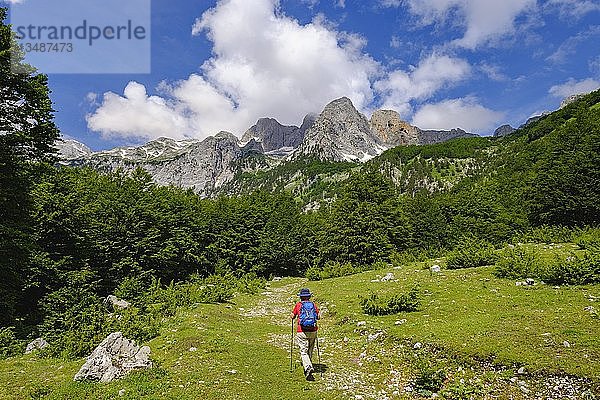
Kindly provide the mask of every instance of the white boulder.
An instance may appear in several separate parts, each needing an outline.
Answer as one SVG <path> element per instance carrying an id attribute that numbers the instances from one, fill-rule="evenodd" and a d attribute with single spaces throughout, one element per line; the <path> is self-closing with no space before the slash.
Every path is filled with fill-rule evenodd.
<path id="1" fill-rule="evenodd" d="M 49 345 L 47 341 L 45 339 L 41 338 L 36 338 L 27 345 L 25 352 L 25 354 L 28 354 L 33 352 L 37 350 L 40 350 L 45 348 Z"/>
<path id="2" fill-rule="evenodd" d="M 75 381 L 90 380 L 104 382 L 109 382 L 122 377 L 134 370 L 143 369 L 152 367 L 152 363 L 149 358 L 150 350 L 148 346 L 139 347 L 132 341 L 124 337 L 121 332 L 115 332 L 110 334 L 87 358 L 85 363 L 77 373 L 74 378 Z"/>

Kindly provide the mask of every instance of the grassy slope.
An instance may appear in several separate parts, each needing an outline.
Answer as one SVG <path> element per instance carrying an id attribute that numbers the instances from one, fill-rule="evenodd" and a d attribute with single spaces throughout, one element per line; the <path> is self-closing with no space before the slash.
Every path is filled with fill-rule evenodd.
<path id="1" fill-rule="evenodd" d="M 403 397 L 408 395 L 404 390 L 419 372 L 419 361 L 424 359 L 447 371 L 445 387 L 455 393 L 478 397 L 492 396 L 521 398 L 523 391 L 511 378 L 521 364 L 534 373 L 561 372 L 597 379 L 592 384 L 598 390 L 600 371 L 600 349 L 599 320 L 583 309 L 591 305 L 590 296 L 600 297 L 600 285 L 556 288 L 543 285 L 528 288 L 515 286 L 514 281 L 498 279 L 492 276 L 492 267 L 452 271 L 443 270 L 440 275 L 431 275 L 426 268 L 432 262 L 316 282 L 287 278 L 280 282 L 273 282 L 269 291 L 262 294 L 237 296 L 230 305 L 203 305 L 183 310 L 163 328 L 160 336 L 149 343 L 158 368 L 109 384 L 74 383 L 71 379 L 84 361 L 69 362 L 25 356 L 0 362 L 0 398 L 99 399 L 117 398 L 119 390 L 126 389 L 123 398 L 172 399 L 279 399 L 305 397 L 326 399 Z M 317 294 L 315 299 L 325 310 L 321 334 L 321 354 L 327 371 L 313 383 L 305 382 L 297 362 L 293 374 L 289 372 L 289 347 L 290 329 L 288 314 L 299 288 L 307 285 Z M 418 281 L 424 294 L 422 308 L 419 312 L 380 317 L 365 316 L 361 311 L 358 296 L 371 290 L 382 294 L 406 290 Z M 533 394 L 543 378 L 537 375 L 521 377 Z M 398 279 L 394 282 L 371 282 L 391 271 Z M 413 351 L 413 343 L 424 342 L 424 349 Z M 571 245 L 564 245 L 559 249 L 539 251 L 566 251 Z M 399 319 L 407 319 L 405 324 L 395 325 Z M 503 364 L 509 368 L 497 368 L 492 364 Z M 357 327 L 358 321 L 367 321 L 364 326 Z M 572 347 L 564 347 L 563 341 L 568 341 Z M 473 359 L 493 361 L 484 364 Z M 382 331 L 376 338 L 368 336 Z"/>

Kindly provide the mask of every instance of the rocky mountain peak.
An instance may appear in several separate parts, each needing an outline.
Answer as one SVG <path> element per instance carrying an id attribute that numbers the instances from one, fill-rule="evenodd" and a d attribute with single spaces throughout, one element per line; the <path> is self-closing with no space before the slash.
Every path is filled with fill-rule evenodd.
<path id="1" fill-rule="evenodd" d="M 225 140 L 234 142 L 238 142 L 238 138 L 236 136 L 229 132 L 225 131 L 221 131 L 213 137 L 216 139 L 221 140 Z"/>
<path id="2" fill-rule="evenodd" d="M 305 134 L 314 124 L 314 123 L 318 117 L 318 113 L 308 113 L 304 118 L 302 123 L 300 127 L 300 131 L 302 132 L 302 136 L 303 138 Z"/>
<path id="3" fill-rule="evenodd" d="M 502 137 L 510 134 L 516 130 L 515 128 L 508 124 L 506 124 L 497 128 L 494 132 L 493 137 Z"/>
<path id="4" fill-rule="evenodd" d="M 92 154 L 92 150 L 84 144 L 75 140 L 67 139 L 56 140 L 55 147 L 58 151 L 58 156 L 62 159 L 68 160 L 69 159 L 74 159 L 88 156 Z"/>
<path id="5" fill-rule="evenodd" d="M 357 118 L 364 117 L 354 106 L 352 102 L 349 98 L 345 97 L 340 98 L 336 99 L 327 104 L 320 115 L 320 117 L 324 117 L 336 120 L 347 120 L 350 118 Z"/>
<path id="6" fill-rule="evenodd" d="M 376 136 L 372 134 L 368 121 L 365 116 L 356 109 L 350 99 L 346 97 L 342 97 L 331 102 L 327 105 L 308 131 L 304 140 L 292 157 L 298 158 L 304 156 L 312 156 L 323 160 L 338 161 L 365 161 L 379 154 L 385 150 Z"/>
<path id="7" fill-rule="evenodd" d="M 402 120 L 397 112 L 392 110 L 377 110 L 372 114 L 370 122 L 371 129 L 387 147 L 391 147 L 399 145 L 409 145 L 418 144 L 419 140 L 419 128 L 413 126 Z"/>
<path id="8" fill-rule="evenodd" d="M 279 123 L 276 119 L 270 118 L 261 118 L 251 127 L 246 131 L 242 137 L 242 142 L 247 142 L 253 139 L 261 143 L 263 152 L 269 152 L 283 148 L 295 148 L 302 142 L 306 130 L 295 126 L 285 126 Z"/>

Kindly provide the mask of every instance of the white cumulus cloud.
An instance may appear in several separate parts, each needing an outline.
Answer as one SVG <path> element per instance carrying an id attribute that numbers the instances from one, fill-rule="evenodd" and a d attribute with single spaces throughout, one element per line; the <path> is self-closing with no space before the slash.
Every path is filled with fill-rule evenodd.
<path id="1" fill-rule="evenodd" d="M 417 111 L 413 117 L 412 124 L 423 129 L 450 129 L 459 127 L 469 132 L 480 132 L 492 129 L 504 116 L 502 112 L 495 111 L 487 108 L 478 103 L 477 99 L 472 97 L 452 99 L 433 104 L 426 104 Z"/>
<path id="2" fill-rule="evenodd" d="M 202 138 L 224 129 L 240 135 L 260 117 L 271 116 L 286 124 L 298 124 L 306 113 L 320 111 L 325 104 L 336 97 L 349 96 L 358 108 L 365 109 L 373 100 L 374 94 L 370 83 L 379 73 L 380 65 L 362 51 L 366 41 L 360 36 L 337 31 L 319 18 L 305 25 L 280 13 L 278 0 L 220 0 L 215 7 L 205 12 L 194 24 L 192 31 L 194 35 L 205 34 L 213 44 L 213 56 L 203 63 L 200 74 L 193 74 L 186 80 L 161 85 L 163 98 L 149 96 L 136 83 L 134 96 L 109 93 L 105 95 L 102 104 L 88 119 L 89 127 L 104 134 L 121 133 L 149 138 L 165 135 Z M 136 122 L 148 116 L 153 118 L 154 123 Z"/>
<path id="3" fill-rule="evenodd" d="M 136 82 L 130 82 L 124 90 L 124 97 L 111 92 L 104 94 L 101 107 L 96 110 L 94 114 L 87 116 L 88 125 L 92 130 L 100 132 L 106 137 L 144 138 L 149 139 L 165 136 L 182 139 L 189 130 L 188 121 L 181 115 L 163 98 L 156 96 L 148 96 L 144 86 Z"/>
<path id="4" fill-rule="evenodd" d="M 414 100 L 425 100 L 441 89 L 464 79 L 471 73 L 471 67 L 465 60 L 444 55 L 433 54 L 423 59 L 416 67 L 409 71 L 397 70 L 390 73 L 386 78 L 376 82 L 374 86 L 383 98 L 383 108 L 389 108 L 397 110 L 401 115 L 405 116 L 411 112 L 410 102 Z"/>
<path id="5" fill-rule="evenodd" d="M 597 89 L 600 88 L 600 82 L 592 78 L 588 78 L 583 80 L 578 81 L 572 78 L 566 82 L 562 84 L 552 86 L 549 90 L 549 93 L 555 97 L 564 98 L 574 94 L 588 93 Z"/>
<path id="6" fill-rule="evenodd" d="M 444 24 L 449 23 L 462 25 L 465 31 L 463 37 L 453 41 L 454 45 L 469 49 L 473 49 L 492 42 L 504 36 L 509 35 L 515 32 L 515 21 L 518 16 L 535 8 L 537 0 L 432 0 L 428 1 L 418 0 L 380 0 L 382 5 L 388 7 L 395 7 L 405 4 L 410 12 L 420 18 L 422 24 Z"/>

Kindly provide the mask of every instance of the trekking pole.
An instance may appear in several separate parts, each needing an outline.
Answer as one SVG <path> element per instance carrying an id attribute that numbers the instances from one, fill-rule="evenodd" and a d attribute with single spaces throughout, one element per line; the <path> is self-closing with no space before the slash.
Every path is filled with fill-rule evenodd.
<path id="1" fill-rule="evenodd" d="M 290 373 L 294 372 L 293 371 L 293 346 L 294 328 L 294 321 L 292 318 L 291 323 L 291 332 L 290 351 Z"/>
<path id="2" fill-rule="evenodd" d="M 318 356 L 319 365 L 321 378 L 323 377 L 323 366 L 321 362 L 321 359 L 319 345 L 318 333 L 316 336 L 316 341 Z"/>

